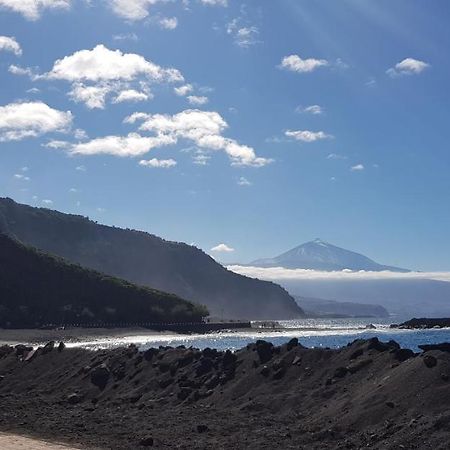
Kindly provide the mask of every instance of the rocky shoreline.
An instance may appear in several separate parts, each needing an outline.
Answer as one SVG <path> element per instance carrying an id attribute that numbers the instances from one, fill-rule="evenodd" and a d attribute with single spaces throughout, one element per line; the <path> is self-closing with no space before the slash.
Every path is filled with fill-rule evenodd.
<path id="1" fill-rule="evenodd" d="M 450 414 L 447 409 L 450 398 L 450 355 L 445 344 L 427 347 L 423 353 L 417 354 L 391 341 L 386 344 L 375 338 L 368 340 L 358 340 L 341 349 L 306 349 L 295 339 L 277 348 L 265 341 L 259 341 L 236 352 L 162 347 L 141 352 L 135 346 L 93 352 L 52 342 L 36 350 L 24 345 L 0 347 L 0 431 L 20 433 L 81 445 L 88 449 L 133 449 L 149 447 L 171 449 L 275 449 L 358 449 L 364 447 L 380 449 L 445 449 L 450 437 Z"/>
<path id="2" fill-rule="evenodd" d="M 414 318 L 400 324 L 392 324 L 389 328 L 410 329 L 430 329 L 437 328 L 435 329 L 446 328 L 450 328 L 450 318 Z"/>

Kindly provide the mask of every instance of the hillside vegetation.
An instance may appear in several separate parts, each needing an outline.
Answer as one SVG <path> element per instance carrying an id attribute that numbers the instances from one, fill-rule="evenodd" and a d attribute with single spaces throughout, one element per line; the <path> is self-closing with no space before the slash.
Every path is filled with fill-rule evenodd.
<path id="1" fill-rule="evenodd" d="M 18 204 L 10 199 L 0 199 L 0 231 L 46 252 L 60 256 L 74 263 L 141 285 L 176 294 L 180 297 L 206 305 L 213 316 L 237 319 L 289 319 L 303 316 L 303 311 L 286 291 L 274 283 L 248 278 L 229 271 L 201 250 L 187 244 L 167 241 L 156 236 L 143 232 L 100 225 L 84 217 Z"/>
<path id="2" fill-rule="evenodd" d="M 206 308 L 186 301 L 173 295 L 134 285 L 122 280 L 99 273 L 48 255 L 26 246 L 0 233 L 0 327 L 35 327 L 50 323 L 117 324 L 125 322 L 131 323 L 185 321 L 200 321 L 202 316 L 207 315 Z"/>

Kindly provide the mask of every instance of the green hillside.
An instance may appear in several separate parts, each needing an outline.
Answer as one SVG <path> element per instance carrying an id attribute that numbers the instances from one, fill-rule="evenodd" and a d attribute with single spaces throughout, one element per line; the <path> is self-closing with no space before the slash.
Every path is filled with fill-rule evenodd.
<path id="1" fill-rule="evenodd" d="M 184 300 L 174 295 L 143 287 L 84 268 L 78 265 L 68 263 L 62 259 L 45 254 L 24 245 L 0 233 L 0 327 L 35 327 L 50 323 L 54 324 L 69 323 L 98 324 L 109 324 L 155 322 L 185 322 L 200 321 L 202 316 L 207 315 L 206 308 Z"/>

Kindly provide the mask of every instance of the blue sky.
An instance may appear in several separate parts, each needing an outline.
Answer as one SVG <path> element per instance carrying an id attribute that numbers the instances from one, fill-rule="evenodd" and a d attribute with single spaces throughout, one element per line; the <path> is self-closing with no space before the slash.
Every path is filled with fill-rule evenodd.
<path id="1" fill-rule="evenodd" d="M 421 270 L 450 270 L 450 209 L 447 203 L 450 191 L 448 130 L 450 97 L 449 83 L 450 9 L 447 0 L 341 0 L 292 0 L 239 2 L 232 0 L 105 0 L 99 1 L 65 0 L 0 0 L 0 194 L 21 202 L 89 216 L 100 222 L 145 230 L 168 239 L 193 243 L 223 261 L 242 262 L 274 255 L 316 237 L 365 254 L 381 262 Z"/>

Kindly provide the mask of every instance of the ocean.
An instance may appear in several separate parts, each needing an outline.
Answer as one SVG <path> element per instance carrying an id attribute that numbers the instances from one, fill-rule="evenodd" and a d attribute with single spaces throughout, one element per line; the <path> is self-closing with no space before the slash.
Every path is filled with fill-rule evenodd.
<path id="1" fill-rule="evenodd" d="M 304 319 L 300 320 L 279 322 L 284 328 L 280 330 L 261 330 L 257 329 L 241 331 L 237 330 L 217 332 L 204 334 L 178 335 L 174 334 L 136 335 L 117 338 L 100 338 L 67 345 L 95 349 L 105 349 L 132 344 L 136 345 L 142 350 L 152 347 L 167 346 L 190 346 L 201 349 L 208 347 L 220 350 L 237 350 L 259 339 L 263 339 L 271 342 L 275 345 L 283 344 L 292 338 L 297 337 L 302 345 L 309 347 L 323 347 L 336 348 L 344 346 L 356 339 L 365 339 L 376 337 L 383 341 L 396 340 L 402 347 L 420 351 L 417 345 L 450 342 L 450 328 L 423 330 L 407 330 L 391 329 L 389 326 L 392 320 L 376 320 L 372 322 L 368 319 Z M 368 324 L 372 324 L 375 328 L 367 329 Z"/>

